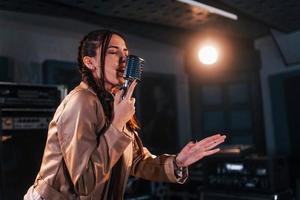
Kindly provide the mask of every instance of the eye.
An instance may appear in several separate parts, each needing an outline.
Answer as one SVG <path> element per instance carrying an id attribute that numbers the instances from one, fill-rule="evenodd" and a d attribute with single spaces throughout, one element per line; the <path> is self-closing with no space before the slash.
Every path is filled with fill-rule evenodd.
<path id="1" fill-rule="evenodd" d="M 117 51 L 108 51 L 109 54 L 117 54 Z"/>

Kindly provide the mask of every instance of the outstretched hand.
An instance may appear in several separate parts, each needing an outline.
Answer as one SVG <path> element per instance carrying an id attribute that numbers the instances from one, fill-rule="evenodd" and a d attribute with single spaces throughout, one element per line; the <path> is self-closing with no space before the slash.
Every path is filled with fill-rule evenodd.
<path id="1" fill-rule="evenodd" d="M 206 156 L 208 156 L 216 153 L 221 149 L 215 147 L 224 142 L 226 137 L 225 135 L 223 135 L 218 134 L 205 138 L 198 142 L 189 142 L 180 152 L 176 157 L 176 162 L 178 165 L 178 167 L 186 167 L 196 162 Z"/>

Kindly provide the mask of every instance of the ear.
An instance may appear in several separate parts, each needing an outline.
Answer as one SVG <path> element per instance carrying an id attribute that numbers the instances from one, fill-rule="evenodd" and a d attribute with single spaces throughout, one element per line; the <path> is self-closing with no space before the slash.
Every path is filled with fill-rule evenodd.
<path id="1" fill-rule="evenodd" d="M 95 65 L 94 64 L 94 59 L 93 61 L 94 58 L 93 57 L 85 56 L 83 58 L 83 63 L 92 71 L 96 69 Z"/>

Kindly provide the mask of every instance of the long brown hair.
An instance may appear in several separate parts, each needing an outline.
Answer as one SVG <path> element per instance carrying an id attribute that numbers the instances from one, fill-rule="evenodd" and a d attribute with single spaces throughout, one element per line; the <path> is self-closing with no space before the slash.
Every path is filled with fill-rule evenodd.
<path id="1" fill-rule="evenodd" d="M 82 81 L 88 84 L 96 93 L 103 107 L 106 116 L 110 123 L 113 117 L 113 107 L 112 109 L 113 102 L 113 98 L 109 91 L 105 91 L 105 60 L 106 54 L 111 37 L 115 34 L 119 36 L 126 42 L 125 38 L 121 34 L 114 31 L 108 30 L 97 30 L 89 33 L 81 40 L 80 45 L 78 49 L 78 59 L 77 57 L 78 67 L 82 77 Z M 100 61 L 100 67 L 101 71 L 100 78 L 100 83 L 97 84 L 89 68 L 84 64 L 83 60 L 84 56 L 95 57 L 97 53 L 96 53 L 98 48 L 101 48 Z M 127 123 L 127 128 L 131 131 L 135 131 L 139 129 L 139 123 L 135 114 Z"/>

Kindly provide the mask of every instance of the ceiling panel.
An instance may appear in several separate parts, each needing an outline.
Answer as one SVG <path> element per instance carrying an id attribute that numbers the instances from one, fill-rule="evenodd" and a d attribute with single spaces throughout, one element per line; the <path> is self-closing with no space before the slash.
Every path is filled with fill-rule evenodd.
<path id="1" fill-rule="evenodd" d="M 220 0 L 225 4 L 249 16 L 258 21 L 278 30 L 287 32 L 291 31 L 300 30 L 300 0 Z"/>
<path id="2" fill-rule="evenodd" d="M 203 0 L 202 2 L 237 14 L 239 18 L 237 21 L 231 20 L 209 12 L 204 9 L 178 2 L 174 0 L 102 0 L 0 0 L 0 9 L 54 16 L 75 19 L 126 32 L 136 34 L 156 40 L 181 46 L 190 35 L 196 32 L 203 32 L 207 30 L 212 30 L 217 33 L 234 37 L 249 38 L 256 38 L 268 34 L 271 27 L 280 31 L 292 31 L 299 30 L 300 26 L 300 19 L 299 15 L 300 7 L 300 1 L 296 0 Z"/>
<path id="3" fill-rule="evenodd" d="M 130 20 L 159 24 L 161 25 L 177 27 L 189 29 L 194 29 L 201 26 L 203 23 L 207 23 L 208 19 L 211 17 L 207 10 L 190 6 L 176 1 L 168 0 L 161 1 L 141 0 L 125 0 L 121 1 L 113 0 L 109 1 L 89 0 L 71 1 L 73 0 L 56 0 L 60 3 L 75 7 L 99 14 L 114 17 Z"/>

